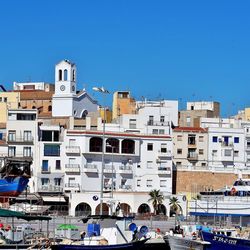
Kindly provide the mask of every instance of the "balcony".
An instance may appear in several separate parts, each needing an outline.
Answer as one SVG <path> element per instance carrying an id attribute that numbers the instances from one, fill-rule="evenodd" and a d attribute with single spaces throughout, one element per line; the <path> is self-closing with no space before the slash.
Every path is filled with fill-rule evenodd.
<path id="1" fill-rule="evenodd" d="M 197 161 L 198 159 L 198 154 L 195 152 L 189 152 L 187 156 L 187 159 L 190 161 Z"/>
<path id="2" fill-rule="evenodd" d="M 12 157 L 17 159 L 21 158 L 19 159 L 29 160 L 33 160 L 33 152 L 26 152 L 25 155 L 23 151 L 17 151 L 15 152 L 14 150 L 14 152 L 10 150 L 8 153 L 8 156 L 6 157 Z"/>
<path id="3" fill-rule="evenodd" d="M 171 168 L 169 167 L 158 167 L 158 169 L 157 174 L 160 175 L 171 175 Z"/>
<path id="4" fill-rule="evenodd" d="M 42 185 L 38 187 L 38 192 L 63 192 L 63 188 L 62 186 L 46 185 Z"/>
<path id="5" fill-rule="evenodd" d="M 132 191 L 132 185 L 119 185 L 119 191 Z"/>
<path id="6" fill-rule="evenodd" d="M 119 166 L 119 173 L 122 174 L 133 174 L 132 165 L 123 165 Z"/>
<path id="7" fill-rule="evenodd" d="M 233 148 L 234 146 L 234 144 L 232 142 L 228 143 L 229 142 L 222 141 L 221 143 L 221 147 Z"/>
<path id="8" fill-rule="evenodd" d="M 65 191 L 72 191 L 70 190 L 75 191 L 80 191 L 80 184 L 78 183 L 65 183 Z"/>
<path id="9" fill-rule="evenodd" d="M 95 164 L 85 164 L 83 170 L 83 172 L 88 173 L 86 172 L 93 173 L 98 173 L 97 165 Z"/>
<path id="10" fill-rule="evenodd" d="M 114 174 L 114 167 L 111 165 L 105 165 L 103 171 L 105 173 L 112 173 L 113 172 Z"/>
<path id="11" fill-rule="evenodd" d="M 80 173 L 80 165 L 78 164 L 65 164 L 65 172 L 76 173 Z"/>
<path id="12" fill-rule="evenodd" d="M 24 137 L 8 136 L 7 141 L 8 144 L 21 144 L 30 145 L 34 144 L 34 138 L 31 136 Z"/>
<path id="13" fill-rule="evenodd" d="M 69 155 L 80 155 L 81 151 L 79 146 L 66 146 L 66 154 Z"/>

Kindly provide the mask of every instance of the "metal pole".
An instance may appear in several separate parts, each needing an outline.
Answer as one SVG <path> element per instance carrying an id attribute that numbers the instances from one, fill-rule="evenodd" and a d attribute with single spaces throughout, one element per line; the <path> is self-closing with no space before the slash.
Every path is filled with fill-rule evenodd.
<path id="1" fill-rule="evenodd" d="M 112 156 L 111 154 L 112 158 L 112 178 L 111 193 L 111 197 L 113 198 L 114 184 L 114 175 L 113 177 L 114 173 L 114 169 L 113 158 L 113 151 L 114 147 L 112 145 Z"/>
<path id="2" fill-rule="evenodd" d="M 106 120 L 105 97 L 105 93 L 103 93 L 104 98 L 103 103 L 104 117 L 103 126 L 102 143 L 102 159 L 101 176 L 101 185 L 100 202 L 100 215 L 103 215 L 103 190 L 104 182 L 103 184 L 104 174 L 104 169 L 105 165 L 103 164 L 105 164 L 104 159 L 104 153 L 105 153 L 104 151 L 106 146 L 105 139 L 105 126 Z"/>

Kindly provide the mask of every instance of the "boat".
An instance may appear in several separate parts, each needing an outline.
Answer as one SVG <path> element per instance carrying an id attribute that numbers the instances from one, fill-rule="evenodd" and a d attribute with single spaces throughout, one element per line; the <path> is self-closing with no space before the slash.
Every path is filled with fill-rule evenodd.
<path id="1" fill-rule="evenodd" d="M 250 179 L 246 179 L 238 178 L 231 187 L 225 187 L 218 190 L 206 190 L 199 193 L 198 198 L 189 201 L 189 215 L 201 218 L 205 218 L 206 221 L 209 221 L 214 224 L 218 218 L 219 223 L 224 220 L 231 223 L 232 219 L 241 226 L 248 226 L 249 219 L 250 215 Z"/>
<path id="2" fill-rule="evenodd" d="M 52 244 L 51 249 L 54 250 L 74 250 L 107 249 L 141 249 L 149 238 L 147 238 L 148 228 L 145 226 L 141 226 L 137 227 L 135 223 L 132 223 L 133 217 L 114 216 L 108 215 L 89 215 L 89 216 L 82 218 L 83 223 L 87 223 L 87 231 L 84 235 L 80 240 L 75 240 L 67 239 L 63 238 L 61 242 Z"/>
<path id="3" fill-rule="evenodd" d="M 200 250 L 210 249 L 209 247 L 211 243 L 207 241 L 204 241 L 200 236 L 199 231 L 202 227 L 199 225 L 182 225 L 180 228 L 180 225 L 177 225 L 174 230 L 172 230 L 167 234 L 164 237 L 165 243 L 169 246 L 171 250 L 181 250 L 185 249 Z"/>
<path id="4" fill-rule="evenodd" d="M 2 165 L 0 169 L 0 197 L 16 197 L 22 193 L 28 185 L 29 179 L 31 177 L 30 172 L 30 166 L 32 162 L 31 160 L 21 159 L 16 159 L 9 157 L 7 157 L 1 160 Z"/>
<path id="5" fill-rule="evenodd" d="M 202 231 L 201 233 L 204 240 L 210 242 L 211 244 L 209 248 L 209 250 L 250 250 L 250 239 L 244 238 L 239 236 L 233 235 L 234 230 L 225 230 L 219 229 L 221 230 L 215 230 L 211 232 L 206 232 Z"/>

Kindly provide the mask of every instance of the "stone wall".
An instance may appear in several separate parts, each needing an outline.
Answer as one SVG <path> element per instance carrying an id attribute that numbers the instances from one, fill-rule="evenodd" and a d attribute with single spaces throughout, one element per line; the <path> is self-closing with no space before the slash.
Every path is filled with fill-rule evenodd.
<path id="1" fill-rule="evenodd" d="M 222 188 L 226 186 L 231 187 L 236 179 L 238 178 L 238 174 L 230 173 L 217 173 L 201 171 L 175 171 L 173 175 L 173 193 L 181 193 L 185 192 L 192 193 L 197 193 L 201 191 L 210 190 L 216 190 Z M 250 178 L 250 175 L 242 175 L 242 178 Z"/>

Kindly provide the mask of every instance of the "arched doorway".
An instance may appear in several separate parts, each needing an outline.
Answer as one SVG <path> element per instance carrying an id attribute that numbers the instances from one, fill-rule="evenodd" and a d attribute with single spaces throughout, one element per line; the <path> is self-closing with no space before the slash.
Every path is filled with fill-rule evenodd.
<path id="1" fill-rule="evenodd" d="M 120 204 L 121 210 L 124 216 L 127 216 L 131 214 L 131 209 L 130 205 L 129 205 L 126 203 L 122 203 Z"/>
<path id="2" fill-rule="evenodd" d="M 78 204 L 75 209 L 75 216 L 84 216 L 91 215 L 91 208 L 89 204 L 83 202 L 79 204 Z"/>
<path id="3" fill-rule="evenodd" d="M 109 207 L 107 203 L 103 203 L 102 206 L 102 214 L 105 215 L 109 215 Z M 96 207 L 95 212 L 95 214 L 98 215 L 100 215 L 100 204 Z"/>
<path id="4" fill-rule="evenodd" d="M 166 215 L 167 214 L 167 210 L 165 206 L 166 205 L 160 204 L 158 206 L 158 214 L 161 214 Z"/>
<path id="5" fill-rule="evenodd" d="M 138 213 L 141 214 L 151 213 L 150 212 L 150 208 L 148 204 L 143 203 L 143 204 L 140 205 L 138 209 Z"/>

